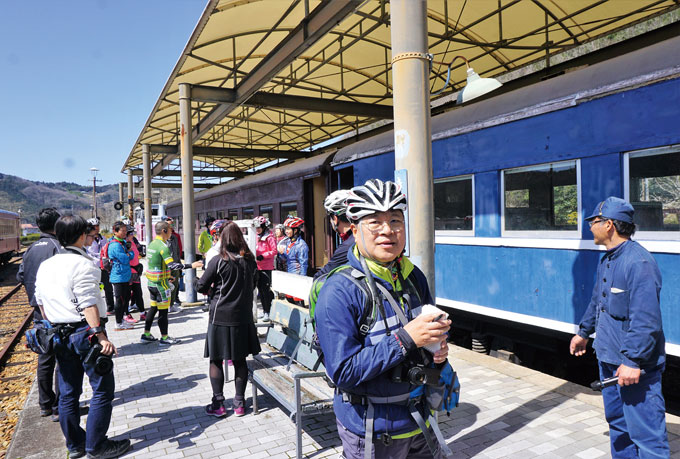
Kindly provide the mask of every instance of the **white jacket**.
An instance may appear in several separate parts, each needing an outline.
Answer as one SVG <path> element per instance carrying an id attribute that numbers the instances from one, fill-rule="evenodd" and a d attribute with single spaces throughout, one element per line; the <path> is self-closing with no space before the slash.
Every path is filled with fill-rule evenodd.
<path id="1" fill-rule="evenodd" d="M 42 306 L 47 320 L 54 324 L 79 322 L 85 319 L 83 312 L 85 308 L 95 305 L 98 309 L 100 317 L 106 317 L 107 308 L 99 286 L 102 272 L 92 264 L 92 258 L 88 256 L 84 250 L 75 247 L 69 246 L 65 252 L 56 255 L 42 262 L 38 270 L 36 281 L 35 298 L 38 304 Z"/>

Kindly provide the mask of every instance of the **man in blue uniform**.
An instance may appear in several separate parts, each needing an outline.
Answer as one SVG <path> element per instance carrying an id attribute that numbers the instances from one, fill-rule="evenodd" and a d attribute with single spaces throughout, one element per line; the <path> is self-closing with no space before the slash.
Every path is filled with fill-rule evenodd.
<path id="1" fill-rule="evenodd" d="M 630 240 L 635 231 L 633 206 L 620 198 L 610 197 L 597 205 L 592 215 L 587 218 L 596 244 L 606 246 L 606 251 L 598 266 L 596 283 L 591 300 L 580 324 L 578 334 L 573 337 L 570 344 L 570 354 L 578 356 L 585 354 L 589 335 L 596 331 L 594 346 L 598 359 L 601 379 L 618 376 L 618 384 L 602 390 L 606 418 L 610 427 L 611 454 L 615 458 L 668 458 L 670 454 L 665 423 L 665 404 L 661 389 L 661 379 L 665 364 L 665 343 L 659 301 L 662 282 L 660 272 L 652 255 L 637 242 Z"/>

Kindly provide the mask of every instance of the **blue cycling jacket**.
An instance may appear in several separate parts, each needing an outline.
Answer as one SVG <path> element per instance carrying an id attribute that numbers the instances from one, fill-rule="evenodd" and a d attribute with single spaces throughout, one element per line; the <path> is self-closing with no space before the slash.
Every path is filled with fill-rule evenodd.
<path id="1" fill-rule="evenodd" d="M 287 241 L 284 252 L 280 255 L 285 259 L 287 267 L 287 272 L 306 276 L 309 262 L 309 250 L 307 244 L 302 238 L 298 237 L 292 245 L 289 240 Z"/>
<path id="2" fill-rule="evenodd" d="M 659 299 L 662 284 L 661 275 L 656 262 L 652 255 L 638 243 L 634 241 L 626 241 L 605 253 L 598 266 L 596 284 L 593 290 L 592 298 L 580 324 L 578 334 L 585 338 L 596 331 L 594 348 L 600 361 L 616 365 L 624 364 L 628 367 L 650 369 L 665 365 L 665 338 L 663 333 Z"/>
<path id="3" fill-rule="evenodd" d="M 125 283 L 130 281 L 131 275 L 130 262 L 134 256 L 133 251 L 127 251 L 125 247 L 125 240 L 121 243 L 114 238 L 112 238 L 108 246 L 108 256 L 112 262 L 112 267 L 109 279 L 111 283 Z"/>
<path id="4" fill-rule="evenodd" d="M 359 328 L 365 301 L 364 292 L 343 275 L 330 275 L 320 291 L 315 312 L 316 329 L 324 356 L 324 361 L 327 373 L 339 389 L 353 394 L 379 396 L 392 396 L 409 392 L 415 387 L 405 383 L 392 383 L 390 370 L 406 359 L 394 332 L 401 329 L 400 338 L 405 334 L 396 315 L 387 301 L 383 301 L 387 323 L 391 333 L 387 336 L 382 315 L 376 310 L 377 319 L 366 336 L 360 333 Z M 418 427 L 405 405 L 374 404 L 374 432 L 378 435 L 387 431 L 393 436 L 416 431 Z M 338 420 L 355 435 L 365 436 L 365 426 L 364 421 L 366 406 L 343 401 L 343 395 L 336 393 L 334 400 L 334 410 Z M 411 278 L 425 303 L 433 304 L 425 276 L 404 256 L 400 265 L 404 279 L 413 271 Z M 410 311 L 405 305 L 405 314 L 410 320 L 420 313 L 421 305 L 417 295 L 413 295 Z M 348 265 L 363 271 L 353 247 L 348 252 Z M 376 282 L 386 287 L 391 292 L 395 291 L 392 282 L 371 273 Z"/>

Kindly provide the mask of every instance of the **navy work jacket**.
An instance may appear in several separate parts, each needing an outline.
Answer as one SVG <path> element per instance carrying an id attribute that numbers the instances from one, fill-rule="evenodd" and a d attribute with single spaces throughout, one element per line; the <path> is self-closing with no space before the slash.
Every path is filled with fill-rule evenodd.
<path id="1" fill-rule="evenodd" d="M 623 364 L 633 368 L 654 369 L 665 365 L 665 338 L 663 333 L 659 299 L 662 285 L 661 275 L 656 262 L 651 254 L 638 243 L 634 241 L 626 241 L 605 253 L 598 266 L 596 283 L 590 303 L 579 326 L 579 335 L 584 338 L 596 331 L 594 346 L 598 360 L 615 365 Z"/>

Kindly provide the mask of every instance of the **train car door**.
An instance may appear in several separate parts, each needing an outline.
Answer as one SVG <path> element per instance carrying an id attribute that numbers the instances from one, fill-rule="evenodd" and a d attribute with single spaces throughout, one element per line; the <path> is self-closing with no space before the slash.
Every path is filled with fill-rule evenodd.
<path id="1" fill-rule="evenodd" d="M 304 208 L 306 239 L 310 253 L 310 274 L 314 272 L 328 261 L 328 256 L 325 250 L 325 237 L 324 230 L 325 212 L 323 206 L 323 201 L 326 195 L 326 178 L 323 176 L 316 177 L 304 180 Z"/>

